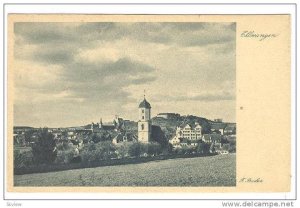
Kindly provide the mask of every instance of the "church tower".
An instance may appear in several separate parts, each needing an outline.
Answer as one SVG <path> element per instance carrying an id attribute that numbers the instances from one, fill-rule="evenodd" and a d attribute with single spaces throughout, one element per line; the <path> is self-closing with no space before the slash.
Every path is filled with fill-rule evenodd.
<path id="1" fill-rule="evenodd" d="M 145 99 L 145 95 L 144 98 L 144 99 L 139 105 L 139 112 L 138 131 L 138 141 L 142 142 L 147 143 L 150 141 L 151 135 L 151 113 L 151 106 L 149 102 Z"/>

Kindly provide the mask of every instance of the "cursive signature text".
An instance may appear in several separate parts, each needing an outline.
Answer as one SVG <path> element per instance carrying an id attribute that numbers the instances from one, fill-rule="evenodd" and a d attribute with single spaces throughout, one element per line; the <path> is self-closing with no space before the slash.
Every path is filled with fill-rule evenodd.
<path id="1" fill-rule="evenodd" d="M 244 31 L 241 33 L 241 37 L 244 38 L 250 38 L 259 39 L 257 40 L 261 41 L 268 39 L 275 38 L 280 35 L 272 33 L 258 33 L 254 31 Z"/>
<path id="2" fill-rule="evenodd" d="M 259 178 L 249 178 L 243 177 L 245 178 L 241 178 L 239 181 L 239 182 L 248 183 L 262 183 L 263 181 L 263 179 Z"/>

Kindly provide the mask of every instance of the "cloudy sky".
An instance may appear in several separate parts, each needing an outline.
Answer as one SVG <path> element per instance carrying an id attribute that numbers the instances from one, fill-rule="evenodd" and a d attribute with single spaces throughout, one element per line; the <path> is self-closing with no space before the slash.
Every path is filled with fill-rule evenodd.
<path id="1" fill-rule="evenodd" d="M 86 23 L 37 23 L 21 22 L 14 25 L 15 42 L 14 49 L 14 84 L 15 88 L 14 105 L 14 125 L 20 125 L 58 127 L 80 125 L 99 121 L 100 117 L 105 121 L 110 121 L 116 114 L 126 119 L 137 120 L 137 112 L 138 104 L 143 98 L 144 88 L 146 92 L 146 97 L 152 106 L 152 115 L 162 112 L 175 112 L 184 115 L 190 114 L 205 117 L 209 119 L 222 118 L 226 121 L 235 122 L 235 23 Z"/>

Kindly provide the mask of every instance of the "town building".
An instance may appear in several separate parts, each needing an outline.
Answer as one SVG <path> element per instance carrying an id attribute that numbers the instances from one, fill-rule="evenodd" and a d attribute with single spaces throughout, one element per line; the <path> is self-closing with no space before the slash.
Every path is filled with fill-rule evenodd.
<path id="1" fill-rule="evenodd" d="M 212 123 L 211 126 L 211 132 L 217 133 L 223 135 L 224 135 L 224 131 L 227 125 L 226 123 Z"/>
<path id="2" fill-rule="evenodd" d="M 183 138 L 191 140 L 197 140 L 201 139 L 202 135 L 202 128 L 198 122 L 194 122 L 196 123 L 183 124 L 177 127 L 176 131 L 176 135 L 180 138 Z"/>
<path id="3" fill-rule="evenodd" d="M 108 122 L 104 123 L 102 122 L 102 118 L 100 118 L 100 122 L 95 124 L 95 123 L 92 122 L 92 124 L 87 126 L 86 129 L 88 129 L 92 131 L 94 133 L 100 132 L 104 130 L 109 131 L 116 131 L 124 129 L 124 120 L 117 115 L 115 115 L 115 118 L 111 121 L 113 122 Z"/>
<path id="4" fill-rule="evenodd" d="M 171 139 L 170 138 L 169 142 L 174 148 L 176 148 L 184 146 L 196 146 L 202 139 L 202 129 L 201 125 L 197 122 L 193 123 L 184 123 L 177 127 L 175 136 Z"/>

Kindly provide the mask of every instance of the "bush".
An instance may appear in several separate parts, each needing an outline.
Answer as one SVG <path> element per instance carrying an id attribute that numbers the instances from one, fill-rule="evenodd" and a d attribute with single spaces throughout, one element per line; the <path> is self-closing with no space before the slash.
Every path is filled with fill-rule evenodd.
<path id="1" fill-rule="evenodd" d="M 56 163 L 62 164 L 66 164 L 70 163 L 73 159 L 75 155 L 75 153 L 73 149 L 67 149 L 69 150 L 58 151 L 56 161 Z"/>
<path id="2" fill-rule="evenodd" d="M 81 159 L 83 163 L 89 163 L 97 161 L 96 150 L 90 151 L 89 152 L 86 148 L 85 150 L 81 152 Z"/>
<path id="3" fill-rule="evenodd" d="M 236 142 L 237 141 L 233 140 L 229 142 L 229 147 L 228 151 L 231 153 L 235 153 L 236 151 Z"/>
<path id="4" fill-rule="evenodd" d="M 146 153 L 147 153 L 146 146 L 143 144 L 139 142 L 134 142 L 129 146 L 128 153 L 129 155 L 133 157 L 137 157 L 137 158 Z"/>
<path id="5" fill-rule="evenodd" d="M 116 150 L 117 158 L 125 158 L 129 156 L 129 146 L 130 146 L 128 142 L 124 142 L 122 143 L 118 146 L 117 146 Z"/>
<path id="6" fill-rule="evenodd" d="M 201 154 L 205 154 L 209 153 L 209 148 L 210 148 L 209 144 L 201 142 L 199 143 L 198 144 L 196 150 L 196 152 Z"/>
<path id="7" fill-rule="evenodd" d="M 156 142 L 152 142 L 148 144 L 146 144 L 147 149 L 147 153 L 150 155 L 154 155 L 154 156 L 158 155 L 162 153 L 162 148 L 160 144 Z"/>

